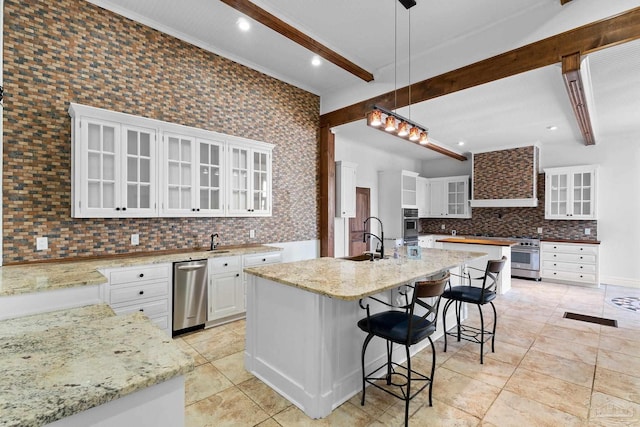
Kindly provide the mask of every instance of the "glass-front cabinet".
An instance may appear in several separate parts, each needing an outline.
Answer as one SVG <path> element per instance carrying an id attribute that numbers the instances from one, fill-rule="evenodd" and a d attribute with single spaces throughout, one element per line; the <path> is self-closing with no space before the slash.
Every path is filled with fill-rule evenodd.
<path id="1" fill-rule="evenodd" d="M 597 167 L 593 165 L 545 169 L 545 219 L 566 219 L 570 220 L 591 219 L 597 219 L 596 201 Z"/>
<path id="2" fill-rule="evenodd" d="M 229 199 L 228 214 L 234 216 L 266 216 L 271 215 L 271 155 L 270 151 L 242 146 L 229 144 Z"/>
<path id="3" fill-rule="evenodd" d="M 154 217 L 225 216 L 270 216 L 272 211 L 272 144 L 247 139 L 73 103 L 70 104 L 69 113 L 72 119 L 72 217 Z"/>
<path id="4" fill-rule="evenodd" d="M 73 166 L 72 171 L 74 178 L 72 182 L 72 217 L 148 217 L 157 215 L 155 165 L 157 161 L 156 147 L 157 143 L 155 130 L 146 128 L 126 125 L 91 117 L 83 117 L 74 121 L 73 134 L 80 136 L 72 147 Z"/>

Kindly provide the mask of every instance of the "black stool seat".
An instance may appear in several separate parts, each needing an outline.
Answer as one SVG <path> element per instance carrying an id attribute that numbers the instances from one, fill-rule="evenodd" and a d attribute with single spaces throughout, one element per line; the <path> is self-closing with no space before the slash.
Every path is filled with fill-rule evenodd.
<path id="1" fill-rule="evenodd" d="M 482 288 L 471 286 L 454 286 L 449 290 L 445 290 L 442 295 L 443 298 L 449 299 L 453 299 L 464 302 L 475 304 L 485 304 L 496 299 L 496 292 L 486 291 L 484 293 Z"/>
<path id="2" fill-rule="evenodd" d="M 361 319 L 357 325 L 363 331 L 393 342 L 400 344 L 410 343 L 410 345 L 418 343 L 434 332 L 436 328 L 434 322 L 428 321 L 418 316 L 413 315 L 412 327 L 410 336 L 408 336 L 409 330 L 409 316 L 403 311 L 388 311 L 372 315 L 368 318 Z"/>

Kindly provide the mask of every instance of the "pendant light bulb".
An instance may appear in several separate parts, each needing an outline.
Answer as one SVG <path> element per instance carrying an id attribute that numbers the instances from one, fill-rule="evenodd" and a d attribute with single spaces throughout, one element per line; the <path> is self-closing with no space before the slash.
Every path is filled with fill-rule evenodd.
<path id="1" fill-rule="evenodd" d="M 426 130 L 420 133 L 419 142 L 421 145 L 425 145 L 428 144 L 428 133 Z"/>
<path id="2" fill-rule="evenodd" d="M 403 137 L 409 135 L 409 126 L 407 122 L 403 121 L 401 121 L 398 127 L 398 136 Z"/>
<path id="3" fill-rule="evenodd" d="M 419 140 L 420 136 L 420 131 L 416 126 L 412 126 L 409 132 L 409 140 L 414 142 Z"/>
<path id="4" fill-rule="evenodd" d="M 395 132 L 396 130 L 396 118 L 390 115 L 386 117 L 385 124 L 385 131 L 390 132 Z"/>
<path id="5" fill-rule="evenodd" d="M 368 116 L 369 124 L 368 122 L 369 125 L 374 127 L 378 127 L 382 125 L 382 112 L 379 110 L 375 109 L 369 113 L 369 118 Z"/>

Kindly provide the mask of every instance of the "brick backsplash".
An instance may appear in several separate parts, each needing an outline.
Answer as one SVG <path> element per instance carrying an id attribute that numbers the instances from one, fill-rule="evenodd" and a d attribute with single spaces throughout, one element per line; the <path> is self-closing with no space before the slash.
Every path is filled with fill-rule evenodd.
<path id="1" fill-rule="evenodd" d="M 224 244 L 260 243 L 317 239 L 319 231 L 318 201 L 319 185 L 318 158 L 319 97 L 310 93 L 81 0 L 63 0 L 52 2 L 6 0 L 4 4 L 4 60 L 3 247 L 3 263 L 206 246 L 211 232 L 219 232 Z M 74 219 L 70 217 L 70 120 L 67 110 L 70 102 L 74 102 L 263 141 L 275 144 L 273 155 L 273 216 L 269 218 Z M 49 250 L 35 252 L 35 240 L 39 236 L 49 237 Z M 140 246 L 130 246 L 129 235 L 140 233 Z M 256 229 L 256 239 L 249 239 L 249 229 Z"/>
<path id="2" fill-rule="evenodd" d="M 544 189 L 545 183 L 544 174 L 539 174 L 537 191 L 538 197 L 538 207 L 532 208 L 527 207 L 509 208 L 472 208 L 472 219 L 420 219 L 420 226 L 421 234 L 449 234 L 455 229 L 458 235 L 473 235 L 480 234 L 500 237 L 521 236 L 529 236 L 552 239 L 585 240 L 597 240 L 597 220 L 544 220 Z M 584 228 L 591 228 L 591 235 L 584 235 Z M 543 228 L 543 234 L 536 233 L 538 226 Z M 446 226 L 445 230 L 440 229 L 442 224 Z"/>
<path id="3" fill-rule="evenodd" d="M 516 148 L 473 154 L 473 191 L 474 199 L 482 200 L 491 199 L 530 199 L 534 197 L 533 190 L 535 186 L 536 173 L 538 169 L 538 148 L 534 146 Z"/>

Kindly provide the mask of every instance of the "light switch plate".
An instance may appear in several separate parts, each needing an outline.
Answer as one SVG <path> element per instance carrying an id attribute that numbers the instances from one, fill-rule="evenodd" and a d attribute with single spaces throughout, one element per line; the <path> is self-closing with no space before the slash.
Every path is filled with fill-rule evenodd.
<path id="1" fill-rule="evenodd" d="M 48 238 L 46 237 L 38 237 L 36 240 L 36 250 L 41 251 L 39 250 L 44 250 L 48 249 Z"/>
<path id="2" fill-rule="evenodd" d="M 255 238 L 255 229 L 251 229 L 250 232 L 250 238 Z"/>
<path id="3" fill-rule="evenodd" d="M 139 245 L 139 234 L 132 234 L 131 237 L 131 244 L 134 245 Z"/>
<path id="4" fill-rule="evenodd" d="M 540 234 L 544 233 L 543 232 L 543 228 L 542 227 L 538 227 L 537 229 L 537 233 Z"/>
<path id="5" fill-rule="evenodd" d="M 591 233 L 591 229 L 589 228 L 585 228 L 584 231 L 585 235 L 590 235 Z"/>

